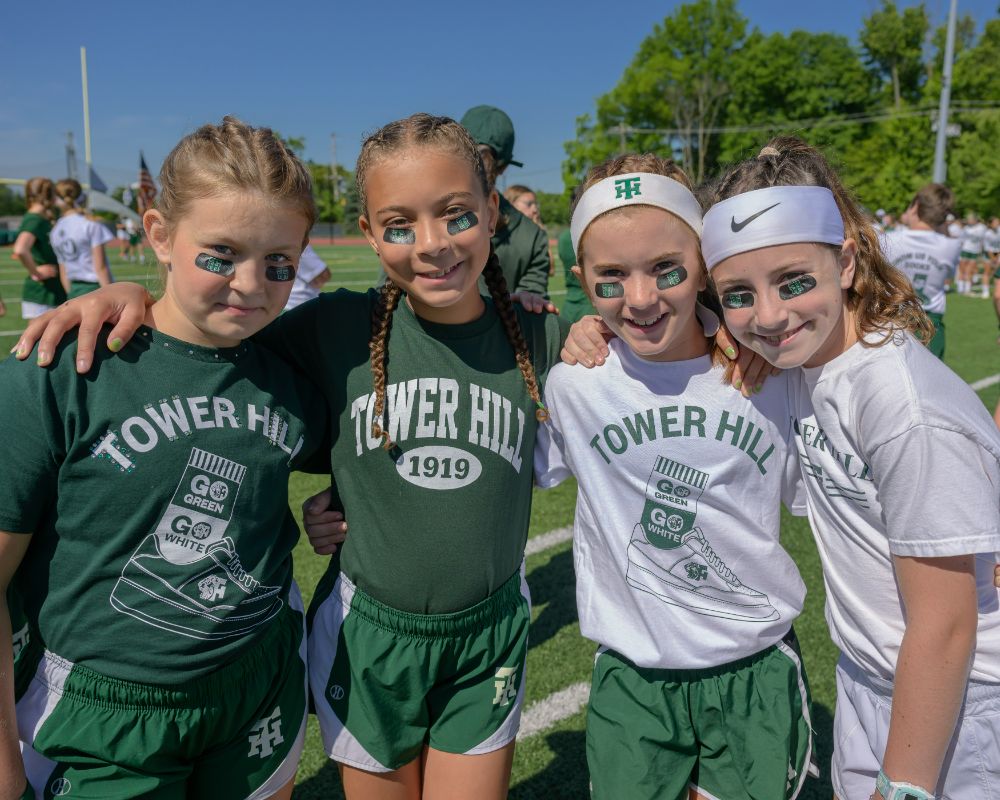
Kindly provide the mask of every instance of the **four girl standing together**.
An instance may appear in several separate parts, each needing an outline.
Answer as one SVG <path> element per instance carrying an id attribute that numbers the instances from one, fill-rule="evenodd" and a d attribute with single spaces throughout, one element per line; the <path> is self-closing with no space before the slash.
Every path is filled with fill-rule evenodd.
<path id="1" fill-rule="evenodd" d="M 116 782 L 119 754 L 95 747 L 80 720 L 185 714 L 199 730 L 170 761 L 143 768 L 161 796 L 198 795 L 213 768 L 240 773 L 231 796 L 270 797 L 282 784 L 291 749 L 268 778 L 235 765 L 237 743 L 255 757 L 296 735 L 295 671 L 282 666 L 288 700 L 254 703 L 223 693 L 270 635 L 295 646 L 286 520 L 258 509 L 243 450 L 218 451 L 237 430 L 261 435 L 279 462 L 260 462 L 252 481 L 278 480 L 283 503 L 288 468 L 305 464 L 310 438 L 328 432 L 334 485 L 353 532 L 318 590 L 310 625 L 309 681 L 329 754 L 339 761 L 349 797 L 505 796 L 523 688 L 528 609 L 522 565 L 533 472 L 546 485 L 574 472 L 580 481 L 575 546 L 581 625 L 599 645 L 588 720 L 588 754 L 595 797 L 797 797 L 812 750 L 807 689 L 791 627 L 805 590 L 778 538 L 778 504 L 809 511 L 824 560 L 831 630 L 840 648 L 834 786 L 842 800 L 880 792 L 883 797 L 980 796 L 1000 769 L 998 753 L 976 748 L 977 726 L 995 727 L 996 646 L 992 553 L 999 550 L 1000 441 L 977 397 L 912 338 L 927 326 L 912 289 L 884 264 L 871 230 L 818 152 L 784 139 L 727 176 L 705 221 L 683 174 L 670 164 L 639 156 L 595 168 L 575 209 L 572 228 L 581 282 L 617 340 L 604 368 L 554 367 L 562 336 L 555 318 L 512 309 L 488 241 L 498 214 L 474 142 L 452 121 L 419 115 L 387 126 L 365 142 L 358 168 L 363 230 L 390 278 L 382 292 L 325 294 L 259 332 L 277 313 L 271 300 L 295 274 L 295 220 L 308 231 L 309 216 L 259 175 L 219 176 L 215 149 L 199 150 L 194 163 L 212 188 L 195 203 L 144 221 L 167 273 L 165 296 L 147 312 L 143 290 L 117 286 L 86 307 L 101 311 L 128 297 L 148 327 L 120 360 L 101 352 L 91 393 L 137 391 L 132 417 L 91 401 L 61 350 L 45 373 L 6 362 L 19 387 L 9 402 L 47 406 L 42 397 L 68 398 L 19 467 L 25 494 L 0 507 L 2 573 L 27 600 L 31 636 L 0 706 L 6 718 L 15 695 L 25 764 L 52 763 L 30 780 L 40 790 L 57 780 L 84 787 L 80 796 L 135 796 Z M 78 609 L 123 634 L 161 637 L 169 656 L 203 656 L 204 672 L 190 676 L 162 667 L 137 675 L 126 653 L 84 642 L 46 576 L 93 533 L 98 507 L 58 508 L 111 468 L 141 482 L 150 522 L 114 527 L 121 541 L 69 584 Z M 711 315 L 696 305 L 710 281 L 718 287 L 727 324 L 741 343 L 788 371 L 747 400 L 723 384 L 710 356 Z M 190 382 L 199 397 L 153 399 L 165 387 L 134 385 L 144 339 L 150 352 L 193 358 L 224 387 Z M 307 419 L 293 379 L 247 374 L 236 356 L 297 366 L 312 376 L 327 407 L 318 422 Z M 155 440 L 183 457 L 180 482 L 146 483 L 136 467 Z M 112 744 L 148 758 L 170 750 L 154 735 Z M 247 402 L 225 387 L 242 379 L 286 397 Z M 53 361 L 55 329 L 39 345 L 39 361 Z M 80 330 L 81 370 L 96 329 Z M 933 472 L 938 493 L 912 488 Z M 475 284 L 482 271 L 493 298 L 481 298 Z M 223 708 L 229 727 L 202 723 Z M 38 492 L 56 495 L 39 518 Z M 15 744 L 1 751 L 19 768 Z M 116 350 L 127 324 L 109 334 Z"/>

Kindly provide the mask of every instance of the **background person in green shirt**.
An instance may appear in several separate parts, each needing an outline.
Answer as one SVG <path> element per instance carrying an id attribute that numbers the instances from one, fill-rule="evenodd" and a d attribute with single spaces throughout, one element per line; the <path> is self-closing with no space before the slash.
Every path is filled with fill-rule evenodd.
<path id="1" fill-rule="evenodd" d="M 37 317 L 66 300 L 66 294 L 59 280 L 58 261 L 49 239 L 52 226 L 51 221 L 55 204 L 54 184 L 49 178 L 36 177 L 28 180 L 25 186 L 25 197 L 27 211 L 22 220 L 13 248 L 13 257 L 19 260 L 28 272 L 22 288 L 22 319 L 32 319 Z"/>

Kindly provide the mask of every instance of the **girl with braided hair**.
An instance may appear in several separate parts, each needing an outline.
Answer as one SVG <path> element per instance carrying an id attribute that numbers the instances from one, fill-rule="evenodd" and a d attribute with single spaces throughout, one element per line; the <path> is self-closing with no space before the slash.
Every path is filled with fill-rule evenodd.
<path id="1" fill-rule="evenodd" d="M 352 535 L 334 558 L 315 595 L 310 614 L 310 681 L 327 753 L 339 763 L 347 797 L 413 798 L 505 797 L 524 692 L 529 601 L 522 563 L 530 513 L 533 451 L 537 429 L 545 419 L 540 384 L 557 359 L 563 336 L 557 316 L 532 314 L 512 306 L 490 239 L 498 219 L 498 196 L 489 188 L 479 151 L 463 127 L 448 118 L 419 114 L 387 125 L 365 140 L 355 173 L 362 205 L 360 225 L 389 278 L 380 290 L 327 293 L 284 314 L 254 338 L 314 377 L 330 407 L 335 502 L 350 520 Z M 66 304 L 39 345 L 44 354 L 66 320 L 109 317 L 118 298 L 134 309 L 144 301 L 144 292 L 117 284 Z M 129 326 L 119 322 L 110 335 L 124 340 Z M 480 273 L 491 291 L 488 299 L 477 290 Z M 77 354 L 84 371 L 90 364 L 84 347 Z"/>
<path id="2" fill-rule="evenodd" d="M 996 743 L 1000 697 L 1000 619 L 992 577 L 995 552 L 1000 550 L 1000 437 L 983 405 L 969 387 L 924 346 L 933 330 L 908 279 L 889 265 L 863 212 L 820 153 L 797 138 L 772 139 L 758 157 L 735 166 L 717 186 L 714 206 L 705 215 L 701 250 L 722 302 L 726 324 L 740 342 L 791 374 L 789 394 L 794 437 L 806 483 L 808 512 L 821 557 L 827 594 L 827 621 L 841 655 L 838 667 L 832 783 L 839 800 L 884 800 L 988 797 L 1000 790 L 1000 751 Z"/>

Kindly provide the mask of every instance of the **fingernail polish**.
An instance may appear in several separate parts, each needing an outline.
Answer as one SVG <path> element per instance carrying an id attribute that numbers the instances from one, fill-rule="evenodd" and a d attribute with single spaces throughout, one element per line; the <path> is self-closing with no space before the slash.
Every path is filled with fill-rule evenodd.
<path id="1" fill-rule="evenodd" d="M 742 387 L 742 380 L 738 379 L 733 382 L 733 384 L 734 388 L 741 389 Z"/>
<path id="2" fill-rule="evenodd" d="M 37 358 L 37 365 L 44 365 L 48 360 L 48 353 L 39 352 Z"/>
<path id="3" fill-rule="evenodd" d="M 728 358 L 733 359 L 736 357 L 736 352 L 733 347 L 729 346 L 724 351 Z"/>
<path id="4" fill-rule="evenodd" d="M 122 348 L 123 344 L 122 339 L 116 337 L 110 341 L 109 346 L 109 350 L 116 353 Z"/>
<path id="5" fill-rule="evenodd" d="M 754 388 L 755 393 L 758 393 L 762 391 L 762 384 L 757 384 Z"/>

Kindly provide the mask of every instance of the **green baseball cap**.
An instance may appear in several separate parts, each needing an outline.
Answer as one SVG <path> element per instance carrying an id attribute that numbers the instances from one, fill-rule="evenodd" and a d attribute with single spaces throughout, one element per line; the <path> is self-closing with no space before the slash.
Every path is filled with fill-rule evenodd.
<path id="1" fill-rule="evenodd" d="M 487 145 L 494 151 L 500 164 L 522 167 L 522 163 L 513 159 L 513 152 L 515 137 L 512 121 L 506 113 L 495 107 L 487 105 L 481 105 L 469 109 L 461 119 L 461 124 L 478 144 Z"/>

